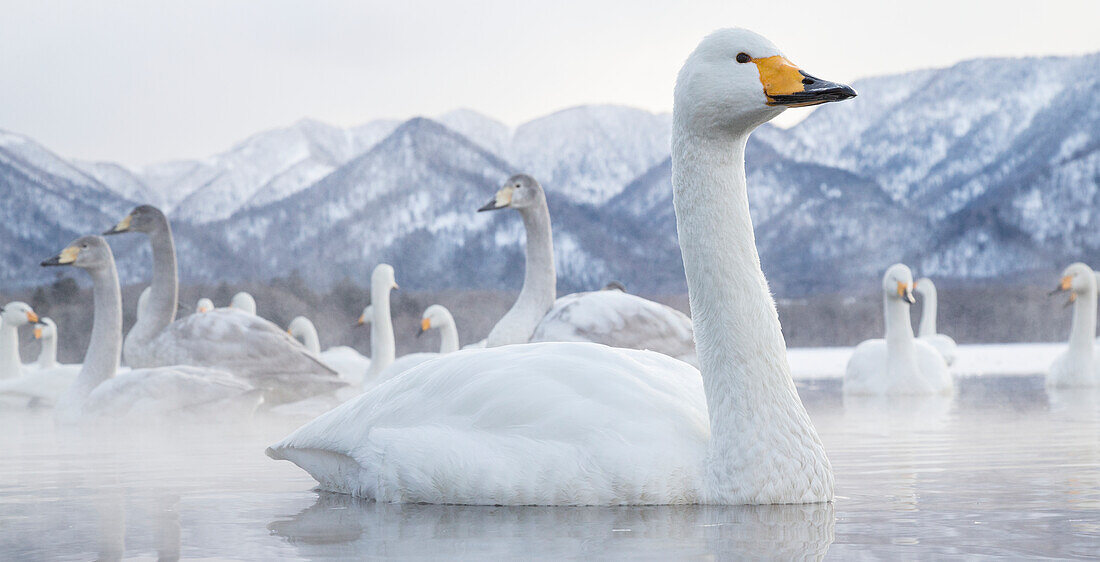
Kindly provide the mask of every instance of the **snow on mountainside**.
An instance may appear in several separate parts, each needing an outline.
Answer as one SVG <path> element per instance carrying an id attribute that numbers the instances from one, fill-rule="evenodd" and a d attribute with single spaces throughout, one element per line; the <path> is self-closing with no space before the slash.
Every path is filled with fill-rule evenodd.
<path id="1" fill-rule="evenodd" d="M 485 150 L 498 156 L 503 156 L 508 153 L 512 132 L 506 125 L 496 120 L 469 109 L 458 109 L 442 115 L 434 120 L 444 125 L 448 128 L 464 136 Z"/>
<path id="2" fill-rule="evenodd" d="M 668 155 L 671 126 L 671 114 L 655 114 L 632 108 L 617 106 L 582 106 L 561 111 L 524 124 L 516 129 L 508 159 L 537 178 L 546 187 L 582 203 L 601 204 L 620 192 L 625 185 Z"/>
<path id="3" fill-rule="evenodd" d="M 205 160 L 159 164 L 134 173 L 108 163 L 70 163 L 23 136 L 0 132 L 0 195 L 6 196 L 0 242 L 10 268 L 0 274 L 5 285 L 42 280 L 37 261 L 78 234 L 103 231 L 137 200 L 171 209 L 181 250 L 181 271 L 186 280 L 265 279 L 297 270 L 318 283 L 332 283 L 347 275 L 364 284 L 374 263 L 393 261 L 401 283 L 424 288 L 518 287 L 522 276 L 522 225 L 513 212 L 475 213 L 511 172 L 530 172 L 544 184 L 551 205 L 561 289 L 592 289 L 616 278 L 638 293 L 684 291 L 672 203 L 668 154 L 669 116 L 614 106 L 583 106 L 541 117 L 514 130 L 468 109 L 402 123 L 383 121 L 345 130 L 308 120 L 253 136 L 226 152 Z M 1100 57 L 1096 56 L 974 60 L 951 67 L 857 81 L 855 100 L 825 105 L 790 130 L 763 125 L 748 141 L 747 156 L 750 205 L 762 262 L 774 290 L 787 295 L 872 287 L 888 264 L 906 260 L 921 274 L 972 279 L 1046 280 L 1072 260 L 1100 263 Z M 113 240 L 125 282 L 148 278 L 147 248 L 137 241 Z"/>
<path id="4" fill-rule="evenodd" d="M 206 161 L 199 162 L 182 177 L 176 179 L 178 189 L 188 193 L 171 211 L 173 217 L 195 223 L 203 223 L 225 218 L 244 207 L 261 205 L 294 194 L 322 178 L 344 162 L 368 148 L 391 130 L 389 121 L 347 130 L 311 120 L 302 120 L 289 127 L 264 132 L 253 136 L 229 150 Z"/>

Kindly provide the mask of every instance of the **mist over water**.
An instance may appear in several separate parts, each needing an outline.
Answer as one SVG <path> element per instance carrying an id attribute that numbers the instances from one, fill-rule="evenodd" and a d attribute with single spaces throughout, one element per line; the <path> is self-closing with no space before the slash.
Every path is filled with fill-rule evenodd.
<path id="1" fill-rule="evenodd" d="M 341 558 L 371 556 L 484 558 L 615 556 L 655 559 L 707 556 L 806 559 L 870 556 L 892 559 L 953 555 L 1089 557 L 1095 555 L 1100 535 L 1100 404 L 1095 392 L 1046 393 L 1041 377 L 981 377 L 960 378 L 954 399 L 855 399 L 841 396 L 839 380 L 801 382 L 798 387 L 827 448 L 838 481 L 834 504 L 797 506 L 520 507 L 409 505 L 383 504 L 311 490 L 316 482 L 294 465 L 265 458 L 262 450 L 304 421 L 263 416 L 238 426 L 197 426 L 190 421 L 146 427 L 118 426 L 56 430 L 50 411 L 7 411 L 1 415 L 0 449 L 0 550 L 7 559 L 227 558 L 252 560 Z"/>

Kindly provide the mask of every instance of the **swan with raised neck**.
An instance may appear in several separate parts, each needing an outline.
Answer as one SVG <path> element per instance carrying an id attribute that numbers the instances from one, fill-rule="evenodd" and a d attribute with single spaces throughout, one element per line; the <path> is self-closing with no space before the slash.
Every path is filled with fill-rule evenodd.
<path id="1" fill-rule="evenodd" d="M 687 316 L 667 306 L 621 291 L 597 291 L 571 294 L 556 299 L 556 273 L 553 258 L 552 229 L 544 190 L 532 176 L 518 174 L 508 179 L 495 195 L 479 212 L 511 208 L 520 211 L 526 233 L 525 257 L 526 261 L 524 284 L 514 305 L 493 328 L 485 342 L 485 347 L 531 342 L 572 341 L 588 341 L 616 347 L 653 350 L 697 365 L 691 322 Z"/>
<path id="2" fill-rule="evenodd" d="M 147 345 L 167 327 L 175 321 L 178 304 L 178 280 L 177 261 L 172 230 L 169 221 L 159 209 L 150 205 L 141 205 L 136 207 L 114 227 L 104 232 L 104 236 L 130 232 L 140 232 L 146 234 L 152 247 L 153 273 L 147 301 L 139 309 L 135 323 L 126 335 L 123 350 L 127 363 L 132 365 L 145 363 L 135 360 L 142 347 Z"/>
<path id="3" fill-rule="evenodd" d="M 357 321 L 360 326 L 368 323 L 368 312 L 371 326 L 371 362 L 363 381 L 365 387 L 371 385 L 385 368 L 394 362 L 396 353 L 390 305 L 390 291 L 398 288 L 393 267 L 385 263 L 375 266 L 371 276 L 371 302 Z"/>
<path id="4" fill-rule="evenodd" d="M 582 343 L 540 343 L 465 350 L 424 363 L 312 421 L 266 451 L 270 457 L 294 461 L 319 481 L 320 488 L 394 502 L 501 504 L 753 504 L 826 502 L 833 498 L 833 476 L 824 448 L 793 385 L 777 313 L 756 254 L 745 183 L 744 146 L 748 133 L 789 106 L 806 106 L 855 96 L 850 88 L 811 77 L 795 68 L 769 41 L 747 30 L 727 28 L 705 38 L 687 60 L 676 84 L 672 157 L 674 200 L 699 348 L 701 371 L 659 353 Z"/>
<path id="5" fill-rule="evenodd" d="M 953 384 L 944 356 L 930 344 L 914 336 L 910 318 L 910 307 L 914 302 L 912 272 L 903 264 L 894 264 L 885 271 L 881 284 L 885 325 L 885 338 L 865 341 L 855 348 L 847 365 L 843 385 L 844 392 L 849 394 L 878 395 L 908 395 L 949 394 L 953 389 Z"/>
<path id="6" fill-rule="evenodd" d="M 487 337 L 486 348 L 528 342 L 538 325 L 553 305 L 556 297 L 556 273 L 553 255 L 552 233 L 549 212 L 544 191 L 538 181 L 526 174 L 517 174 L 508 179 L 490 202 L 477 210 L 481 212 L 509 208 L 517 210 L 521 215 L 526 233 L 525 272 L 523 285 L 515 303 L 493 328 Z"/>
<path id="7" fill-rule="evenodd" d="M 58 365 L 57 358 L 57 346 L 58 334 L 55 322 L 49 318 L 42 318 L 39 323 L 35 325 L 34 332 L 35 338 L 39 340 L 41 347 L 36 363 L 39 368 L 44 369 L 52 369 Z"/>
<path id="8" fill-rule="evenodd" d="M 957 353 L 957 344 L 951 337 L 937 332 L 938 294 L 937 288 L 930 278 L 925 277 L 919 279 L 914 283 L 913 290 L 920 298 L 922 305 L 921 317 L 917 334 L 918 338 L 930 344 L 942 354 L 948 366 L 952 365 Z"/>
<path id="9" fill-rule="evenodd" d="M 1063 272 L 1061 282 L 1051 294 L 1062 292 L 1069 292 L 1069 300 L 1067 306 L 1072 305 L 1073 309 L 1071 326 L 1067 349 L 1052 364 L 1046 376 L 1046 386 L 1052 388 L 1091 387 L 1100 385 L 1100 378 L 1095 357 L 1095 348 L 1097 313 L 1097 281 L 1095 273 L 1088 265 L 1078 262 L 1070 265 Z"/>
<path id="10" fill-rule="evenodd" d="M 28 304 L 20 301 L 13 301 L 0 308 L 0 379 L 13 378 L 21 376 L 23 367 L 19 347 L 19 340 L 18 329 L 22 326 L 38 322 L 38 316 Z"/>

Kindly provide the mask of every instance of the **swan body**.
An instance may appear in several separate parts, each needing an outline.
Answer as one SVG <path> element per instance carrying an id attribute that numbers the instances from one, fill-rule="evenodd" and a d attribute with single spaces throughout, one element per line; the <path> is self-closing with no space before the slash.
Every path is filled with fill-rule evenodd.
<path id="1" fill-rule="evenodd" d="M 713 32 L 689 57 L 677 81 L 673 120 L 673 176 L 674 200 L 702 370 L 658 353 L 576 342 L 523 344 L 461 350 L 419 365 L 306 424 L 267 451 L 272 458 L 290 460 L 309 472 L 324 489 L 385 501 L 479 504 L 603 505 L 692 503 L 737 504 L 825 502 L 833 498 L 833 476 L 822 445 L 791 380 L 778 316 L 757 258 L 745 184 L 744 149 L 749 132 L 791 105 L 810 105 L 852 97 L 852 89 L 820 80 L 808 81 L 765 39 L 744 29 Z M 734 62 L 741 54 L 753 65 Z M 761 80 L 777 72 L 782 80 Z"/>
<path id="2" fill-rule="evenodd" d="M 1046 386 L 1053 389 L 1091 387 L 1100 386 L 1100 374 L 1097 370 L 1095 351 L 1097 304 L 1097 279 L 1090 267 L 1082 263 L 1073 263 L 1063 271 L 1063 278 L 1055 292 L 1069 292 L 1073 310 L 1072 322 L 1067 349 L 1055 359 L 1046 375 Z"/>
<path id="3" fill-rule="evenodd" d="M 926 342 L 940 352 L 948 366 L 952 365 L 957 354 L 957 345 L 953 338 L 946 335 L 937 333 L 938 294 L 935 286 L 930 278 L 920 278 L 914 284 L 913 291 L 919 295 L 922 302 L 922 312 L 917 334 L 919 340 Z"/>
<path id="4" fill-rule="evenodd" d="M 902 264 L 896 264 L 887 269 L 883 279 L 884 306 L 886 326 L 885 339 L 866 340 L 856 347 L 846 367 L 843 383 L 844 393 L 859 395 L 921 395 L 950 394 L 953 390 L 953 382 L 943 355 L 928 343 L 914 337 L 909 317 L 909 307 L 914 301 L 912 294 L 912 275 L 908 267 Z"/>
<path id="5" fill-rule="evenodd" d="M 673 308 L 617 290 L 602 290 L 568 295 L 558 299 L 536 328 L 531 338 L 531 342 L 568 341 L 587 341 L 616 347 L 656 351 L 698 366 L 690 318 Z"/>
<path id="6" fill-rule="evenodd" d="M 217 309 L 175 320 L 178 297 L 178 284 L 175 248 L 169 223 L 161 210 L 142 204 L 106 233 L 142 232 L 148 235 L 153 251 L 154 268 L 151 289 L 144 315 L 140 315 L 125 339 L 123 351 L 127 363 L 134 368 L 186 365 L 225 370 L 263 390 L 266 403 L 276 404 L 332 392 L 344 386 L 333 369 L 274 324 L 255 315 L 233 308 Z"/>
<path id="7" fill-rule="evenodd" d="M 89 347 L 77 378 L 62 395 L 55 411 L 60 422 L 69 423 L 102 418 L 155 417 L 167 414 L 200 414 L 251 413 L 262 400 L 262 395 L 250 385 L 223 371 L 187 366 L 177 366 L 132 370 L 117 376 L 122 340 L 122 312 L 121 297 L 113 255 L 105 240 L 98 236 L 86 236 L 76 240 L 54 257 L 42 262 L 44 266 L 69 265 L 84 269 L 92 276 L 95 313 Z"/>

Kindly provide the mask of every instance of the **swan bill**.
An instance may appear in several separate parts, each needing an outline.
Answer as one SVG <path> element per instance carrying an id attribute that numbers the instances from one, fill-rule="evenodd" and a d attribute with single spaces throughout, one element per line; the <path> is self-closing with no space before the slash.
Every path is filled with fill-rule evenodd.
<path id="1" fill-rule="evenodd" d="M 897 293 L 899 298 L 908 304 L 915 304 L 915 298 L 912 291 L 913 286 L 902 282 L 897 282 Z"/>
<path id="2" fill-rule="evenodd" d="M 40 326 L 36 326 L 34 329 L 33 334 L 35 339 L 41 339 L 42 337 L 43 330 Z"/>
<path id="3" fill-rule="evenodd" d="M 58 254 L 41 262 L 40 266 L 58 266 L 69 265 L 75 262 L 80 251 L 78 247 L 74 246 L 71 246 L 64 249 Z"/>
<path id="4" fill-rule="evenodd" d="M 492 199 L 488 203 L 477 210 L 479 212 L 502 209 L 510 207 L 515 187 L 508 185 L 508 186 L 501 188 Z"/>
<path id="5" fill-rule="evenodd" d="M 116 225 L 102 234 L 106 235 L 110 235 L 130 232 L 133 215 L 129 214 Z"/>
<path id="6" fill-rule="evenodd" d="M 418 338 L 426 332 L 431 329 L 431 322 L 430 318 L 424 318 L 421 322 L 420 327 L 416 334 Z"/>
<path id="7" fill-rule="evenodd" d="M 769 57 L 752 59 L 758 69 L 767 100 L 767 106 L 804 107 L 845 100 L 857 96 L 856 92 L 849 86 L 817 78 L 804 72 L 784 57 L 777 55 Z"/>

